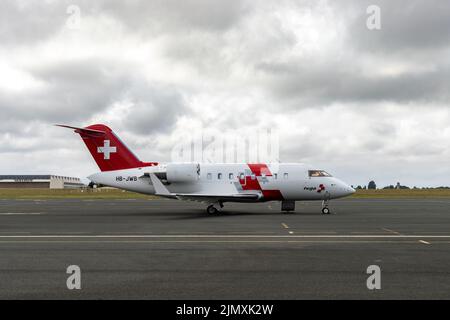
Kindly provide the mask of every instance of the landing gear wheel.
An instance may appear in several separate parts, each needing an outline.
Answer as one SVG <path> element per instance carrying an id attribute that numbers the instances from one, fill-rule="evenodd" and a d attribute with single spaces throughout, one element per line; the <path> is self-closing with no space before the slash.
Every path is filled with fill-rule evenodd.
<path id="1" fill-rule="evenodd" d="M 330 214 L 330 211 L 328 207 L 324 207 L 323 209 L 322 207 L 322 213 L 325 214 Z"/>
<path id="2" fill-rule="evenodd" d="M 217 208 L 213 205 L 209 205 L 211 206 L 208 206 L 206 210 L 208 214 L 213 215 L 218 213 L 219 212 Z"/>

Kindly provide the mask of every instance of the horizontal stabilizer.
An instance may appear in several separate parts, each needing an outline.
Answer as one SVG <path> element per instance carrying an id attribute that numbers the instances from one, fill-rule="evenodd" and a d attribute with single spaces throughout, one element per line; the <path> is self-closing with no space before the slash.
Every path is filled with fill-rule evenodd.
<path id="1" fill-rule="evenodd" d="M 97 130 L 86 128 L 82 128 L 65 125 L 56 124 L 55 126 L 67 128 L 72 129 L 74 129 L 76 133 L 81 133 L 95 135 L 102 136 L 100 135 L 105 135 L 106 133 L 105 131 Z"/>

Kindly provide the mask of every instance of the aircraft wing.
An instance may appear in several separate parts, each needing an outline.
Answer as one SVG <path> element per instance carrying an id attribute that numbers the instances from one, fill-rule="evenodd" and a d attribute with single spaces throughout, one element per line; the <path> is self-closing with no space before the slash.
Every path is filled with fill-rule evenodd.
<path id="1" fill-rule="evenodd" d="M 254 200 L 255 201 L 259 199 L 261 195 L 254 193 L 246 193 L 244 194 L 176 194 L 176 198 L 181 200 L 185 200 L 205 202 L 230 201 L 250 201 Z"/>
<path id="2" fill-rule="evenodd" d="M 186 200 L 204 202 L 208 202 L 208 203 L 220 201 L 256 201 L 262 196 L 257 193 L 248 193 L 226 194 L 202 194 L 194 193 L 186 194 L 176 193 L 172 193 L 168 190 L 154 173 L 149 173 L 150 178 L 155 189 L 155 195 L 164 197 L 177 199 L 182 200 Z"/>

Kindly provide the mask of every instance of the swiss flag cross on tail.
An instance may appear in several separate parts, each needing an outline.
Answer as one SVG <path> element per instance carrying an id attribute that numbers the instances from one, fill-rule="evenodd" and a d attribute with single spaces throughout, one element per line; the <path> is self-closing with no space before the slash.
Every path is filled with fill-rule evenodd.
<path id="1" fill-rule="evenodd" d="M 113 153 L 117 152 L 117 148 L 112 146 L 110 146 L 110 140 L 104 140 L 104 145 L 101 147 L 97 147 L 98 153 L 103 153 L 104 155 L 104 160 L 110 160 L 110 154 Z"/>
<path id="2" fill-rule="evenodd" d="M 101 124 L 97 124 L 82 128 L 81 128 L 64 125 L 56 125 L 58 126 L 72 129 L 80 135 L 101 171 L 109 171 L 134 168 L 157 165 L 159 163 L 153 162 L 141 162 L 136 156 L 120 139 L 108 126 Z"/>

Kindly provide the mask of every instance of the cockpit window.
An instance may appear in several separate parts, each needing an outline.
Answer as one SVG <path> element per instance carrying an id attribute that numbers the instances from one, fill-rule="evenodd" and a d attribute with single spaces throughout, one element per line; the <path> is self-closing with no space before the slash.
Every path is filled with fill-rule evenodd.
<path id="1" fill-rule="evenodd" d="M 310 170 L 308 171 L 309 173 L 309 177 L 331 177 L 331 175 L 325 171 L 321 170 Z"/>

